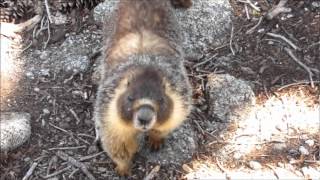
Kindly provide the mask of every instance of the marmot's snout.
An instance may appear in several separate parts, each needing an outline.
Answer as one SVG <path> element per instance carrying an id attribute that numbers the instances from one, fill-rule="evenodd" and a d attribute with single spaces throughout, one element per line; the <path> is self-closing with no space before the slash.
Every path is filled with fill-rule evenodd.
<path id="1" fill-rule="evenodd" d="M 134 119 L 133 120 L 135 128 L 140 129 L 143 131 L 146 131 L 151 129 L 155 123 L 157 118 L 157 116 L 155 110 L 152 106 L 148 105 L 141 105 L 137 110 L 134 115 Z"/>

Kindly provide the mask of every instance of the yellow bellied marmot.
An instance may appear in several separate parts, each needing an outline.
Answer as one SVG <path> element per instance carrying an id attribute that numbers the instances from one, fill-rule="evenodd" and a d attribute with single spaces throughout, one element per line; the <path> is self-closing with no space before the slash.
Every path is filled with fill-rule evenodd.
<path id="1" fill-rule="evenodd" d="M 102 70 L 99 84 L 94 117 L 96 128 L 96 135 L 100 139 L 102 147 L 116 164 L 116 170 L 121 175 L 128 175 L 130 171 L 130 167 L 131 161 L 138 148 L 137 137 L 138 133 L 147 132 L 149 139 L 149 143 L 153 149 L 158 149 L 166 136 L 183 122 L 191 111 L 191 89 L 183 63 L 184 55 L 181 45 L 183 39 L 173 11 L 173 5 L 176 7 L 190 7 L 192 0 L 120 0 L 118 7 L 111 18 L 106 23 L 105 56 L 100 64 Z"/>

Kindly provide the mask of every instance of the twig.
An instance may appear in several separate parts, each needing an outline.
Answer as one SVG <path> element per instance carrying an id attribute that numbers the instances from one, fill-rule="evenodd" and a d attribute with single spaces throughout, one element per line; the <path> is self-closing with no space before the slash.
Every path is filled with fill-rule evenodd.
<path id="1" fill-rule="evenodd" d="M 238 0 L 239 2 L 248 4 L 254 9 L 259 12 L 260 12 L 260 8 L 256 6 L 256 5 L 251 2 L 251 0 Z"/>
<path id="2" fill-rule="evenodd" d="M 282 13 L 286 13 L 291 12 L 291 8 L 287 8 L 283 6 L 287 3 L 288 0 L 280 0 L 278 4 L 274 7 L 270 9 L 266 15 L 266 19 L 271 20 L 279 14 Z"/>
<path id="3" fill-rule="evenodd" d="M 246 34 L 252 34 L 257 27 L 259 27 L 263 19 L 263 17 L 260 17 L 258 23 L 247 31 Z"/>
<path id="4" fill-rule="evenodd" d="M 78 134 L 77 135 L 77 136 L 81 136 L 90 138 L 95 139 L 95 136 L 87 135 L 89 134 L 80 133 Z"/>
<path id="5" fill-rule="evenodd" d="M 293 48 L 296 50 L 300 50 L 302 49 L 297 46 L 291 41 L 285 37 L 281 35 L 269 32 L 265 34 L 267 34 L 267 35 L 275 38 L 279 38 L 283 40 L 287 43 Z"/>
<path id="6" fill-rule="evenodd" d="M 78 124 L 79 124 L 81 120 L 80 120 L 78 116 L 72 108 L 70 109 L 69 110 L 72 115 L 73 115 L 77 122 L 75 123 Z"/>
<path id="7" fill-rule="evenodd" d="M 22 180 L 26 180 L 29 179 L 29 178 L 33 173 L 35 169 L 38 165 L 38 163 L 36 162 L 34 162 L 29 169 L 26 174 L 22 179 Z"/>
<path id="8" fill-rule="evenodd" d="M 301 82 L 297 82 L 285 85 L 277 89 L 279 91 L 286 88 L 297 85 L 306 84 L 312 83 L 309 81 L 299 81 Z M 315 83 L 320 83 L 320 81 L 312 81 Z"/>
<path id="9" fill-rule="evenodd" d="M 245 6 L 245 10 L 247 19 L 250 20 L 250 16 L 248 11 L 248 7 L 246 3 L 244 6 Z"/>
<path id="10" fill-rule="evenodd" d="M 52 23 L 53 22 L 51 17 L 50 8 L 48 2 L 48 0 L 45 0 L 45 5 L 48 18 L 50 23 Z"/>
<path id="11" fill-rule="evenodd" d="M 151 171 L 144 179 L 145 180 L 150 180 L 154 178 L 159 171 L 160 169 L 160 165 L 158 165 L 154 167 Z"/>
<path id="12" fill-rule="evenodd" d="M 53 173 L 46 176 L 42 177 L 44 179 L 48 179 L 52 177 L 56 176 L 62 173 L 63 173 L 71 168 L 71 166 L 67 166 L 67 167 Z"/>
<path id="13" fill-rule="evenodd" d="M 274 173 L 274 175 L 275 175 L 278 180 L 279 178 L 279 177 L 277 173 L 275 168 L 272 166 L 268 164 L 265 165 L 270 168 Z"/>
<path id="14" fill-rule="evenodd" d="M 217 157 L 215 159 L 218 167 L 222 170 L 222 172 L 229 174 L 228 173 L 229 171 L 222 166 Z"/>
<path id="15" fill-rule="evenodd" d="M 54 127 L 54 128 L 64 132 L 70 135 L 70 134 L 71 133 L 66 130 L 54 125 L 51 123 L 48 124 L 53 127 Z"/>
<path id="16" fill-rule="evenodd" d="M 202 62 L 200 62 L 194 65 L 193 68 L 195 68 L 204 64 L 205 64 L 210 61 L 218 55 L 217 53 L 213 55 L 213 56 L 206 60 Z"/>
<path id="17" fill-rule="evenodd" d="M 197 121 L 197 120 L 192 121 L 197 125 L 198 128 L 204 136 L 205 133 L 203 129 Z"/>
<path id="18" fill-rule="evenodd" d="M 69 178 L 71 179 L 75 173 L 79 171 L 79 168 L 77 168 L 71 172 L 68 177 Z"/>
<path id="19" fill-rule="evenodd" d="M 63 83 L 65 84 L 72 80 L 77 73 L 78 72 L 73 72 L 71 76 L 69 78 L 65 79 Z"/>
<path id="20" fill-rule="evenodd" d="M 314 83 L 312 78 L 313 74 L 309 67 L 308 67 L 296 57 L 290 49 L 285 47 L 284 49 L 291 58 L 299 65 L 306 70 L 309 75 L 309 79 L 311 84 L 311 87 L 314 88 Z"/>
<path id="21" fill-rule="evenodd" d="M 90 173 L 85 165 L 72 157 L 61 151 L 59 151 L 55 154 L 63 160 L 68 162 L 74 166 L 81 169 L 82 172 L 91 180 L 95 180 L 95 177 Z"/>
<path id="22" fill-rule="evenodd" d="M 230 49 L 233 55 L 235 55 L 234 49 L 233 49 L 232 45 L 233 37 L 234 29 L 233 24 L 231 28 L 230 42 L 229 43 Z"/>
<path id="23" fill-rule="evenodd" d="M 49 42 L 51 37 L 50 24 L 50 17 L 47 24 L 48 37 L 46 42 L 45 43 L 44 48 L 45 50 Z"/>
<path id="24" fill-rule="evenodd" d="M 21 50 L 21 53 L 25 51 L 31 47 L 33 43 L 33 41 L 31 41 L 25 48 Z"/>
<path id="25" fill-rule="evenodd" d="M 49 175 L 50 171 L 52 168 L 53 165 L 55 170 L 57 164 L 57 160 L 58 162 L 57 156 L 54 156 L 49 160 L 47 170 L 47 175 Z"/>
<path id="26" fill-rule="evenodd" d="M 71 150 L 85 148 L 88 146 L 82 145 L 84 146 L 70 147 L 60 147 L 50 148 L 49 151 L 56 150 Z"/>
<path id="27" fill-rule="evenodd" d="M 92 158 L 96 157 L 104 153 L 104 151 L 101 151 L 101 152 L 91 155 L 85 156 L 80 158 L 79 161 L 83 161 L 88 160 Z"/>

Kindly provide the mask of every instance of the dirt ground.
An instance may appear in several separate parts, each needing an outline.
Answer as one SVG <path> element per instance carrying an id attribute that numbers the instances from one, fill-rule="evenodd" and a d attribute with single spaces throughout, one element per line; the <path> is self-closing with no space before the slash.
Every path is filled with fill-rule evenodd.
<path id="1" fill-rule="evenodd" d="M 196 68 L 194 66 L 199 60 L 185 62 L 188 72 L 194 76 L 190 77 L 194 88 L 194 99 L 196 103 L 197 116 L 201 116 L 204 122 L 208 116 L 204 106 L 206 105 L 205 90 L 201 86 L 206 83 L 208 73 L 213 72 L 230 74 L 238 78 L 246 80 L 254 84 L 254 91 L 258 98 L 258 104 L 263 104 L 273 95 L 279 96 L 285 93 L 297 94 L 303 90 L 306 104 L 312 105 L 319 104 L 320 36 L 320 7 L 312 5 L 313 0 L 299 1 L 290 1 L 287 6 L 292 8 L 292 12 L 279 15 L 271 20 L 263 19 L 260 25 L 250 33 L 246 33 L 258 23 L 257 19 L 262 16 L 278 2 L 274 1 L 258 0 L 261 12 L 255 11 L 247 4 L 249 19 L 245 10 L 245 4 L 234 0 L 229 0 L 234 10 L 233 31 L 230 35 L 231 41 L 220 47 L 214 47 L 204 56 L 212 56 L 217 53 L 216 60 L 220 57 L 229 57 L 233 60 L 230 66 L 217 66 L 214 61 L 209 61 Z M 58 172 L 57 179 L 88 179 L 82 170 L 70 166 L 57 157 L 57 152 L 62 151 L 82 162 L 97 179 L 119 179 L 113 172 L 114 165 L 106 155 L 99 153 L 99 149 L 92 145 L 94 138 L 93 122 L 91 121 L 96 89 L 91 80 L 92 68 L 89 68 L 86 73 L 42 76 L 33 80 L 24 77 L 20 80 L 18 89 L 9 97 L 1 97 L 2 104 L 1 111 L 23 111 L 32 114 L 31 124 L 34 133 L 25 144 L 7 155 L 1 153 L 0 169 L 1 179 L 21 179 L 26 173 L 33 162 L 38 162 L 37 171 L 33 174 L 32 179 L 49 179 L 50 174 Z M 193 161 L 187 162 L 183 165 L 170 165 L 162 167 L 156 174 L 156 179 L 185 179 L 190 172 L 197 169 L 199 162 L 211 163 L 213 169 L 223 172 L 231 171 L 235 169 L 251 169 L 245 162 L 252 160 L 258 161 L 264 166 L 270 169 L 280 163 L 289 163 L 288 151 L 302 145 L 305 141 L 300 138 L 287 139 L 288 149 L 275 153 L 269 148 L 270 144 L 264 144 L 259 152 L 254 152 L 247 156 L 245 160 L 235 162 L 230 159 L 223 159 L 217 160 L 217 155 L 211 152 L 217 152 L 225 146 L 227 139 L 219 139 L 219 132 L 209 135 L 193 121 L 194 128 L 200 136 L 198 152 L 194 154 Z M 315 133 L 303 132 L 296 132 L 297 136 L 304 134 L 315 141 L 308 155 L 296 154 L 294 158 L 296 162 L 291 164 L 297 171 L 306 164 L 319 169 L 320 153 L 320 138 L 319 131 Z M 143 159 L 137 157 L 133 166 L 133 176 L 129 179 L 141 179 L 149 175 L 152 170 L 156 170 L 156 164 L 146 164 Z M 289 54 L 288 48 L 301 61 L 312 70 L 314 86 L 312 89 L 308 72 L 297 64 Z M 297 51 L 281 39 L 268 36 L 268 32 L 285 36 L 297 46 Z M 94 30 L 100 27 L 85 22 L 80 30 L 86 29 Z M 56 42 L 48 44 L 50 46 L 55 46 L 64 40 L 57 38 Z M 40 46 L 36 45 L 24 53 L 31 53 Z M 208 143 L 214 140 L 225 141 L 225 143 Z M 230 136 L 236 128 L 229 128 Z M 91 55 L 92 62 L 98 57 Z M 69 149 L 58 148 L 67 146 Z M 229 156 L 224 154 L 220 157 Z M 97 156 L 89 156 L 93 154 Z"/>

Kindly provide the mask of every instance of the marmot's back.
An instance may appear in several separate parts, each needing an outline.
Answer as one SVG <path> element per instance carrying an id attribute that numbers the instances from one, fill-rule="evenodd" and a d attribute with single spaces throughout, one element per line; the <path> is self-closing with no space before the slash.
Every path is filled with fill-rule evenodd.
<path id="1" fill-rule="evenodd" d="M 179 27 L 176 23 L 175 15 L 173 14 L 172 7 L 169 0 L 131 0 L 129 1 L 120 1 L 118 10 L 116 17 L 111 17 L 117 21 L 111 25 L 117 28 L 111 27 L 112 31 L 107 34 L 108 38 L 107 61 L 111 66 L 122 62 L 122 60 L 133 54 L 149 54 L 172 55 L 180 52 L 181 37 Z"/>

